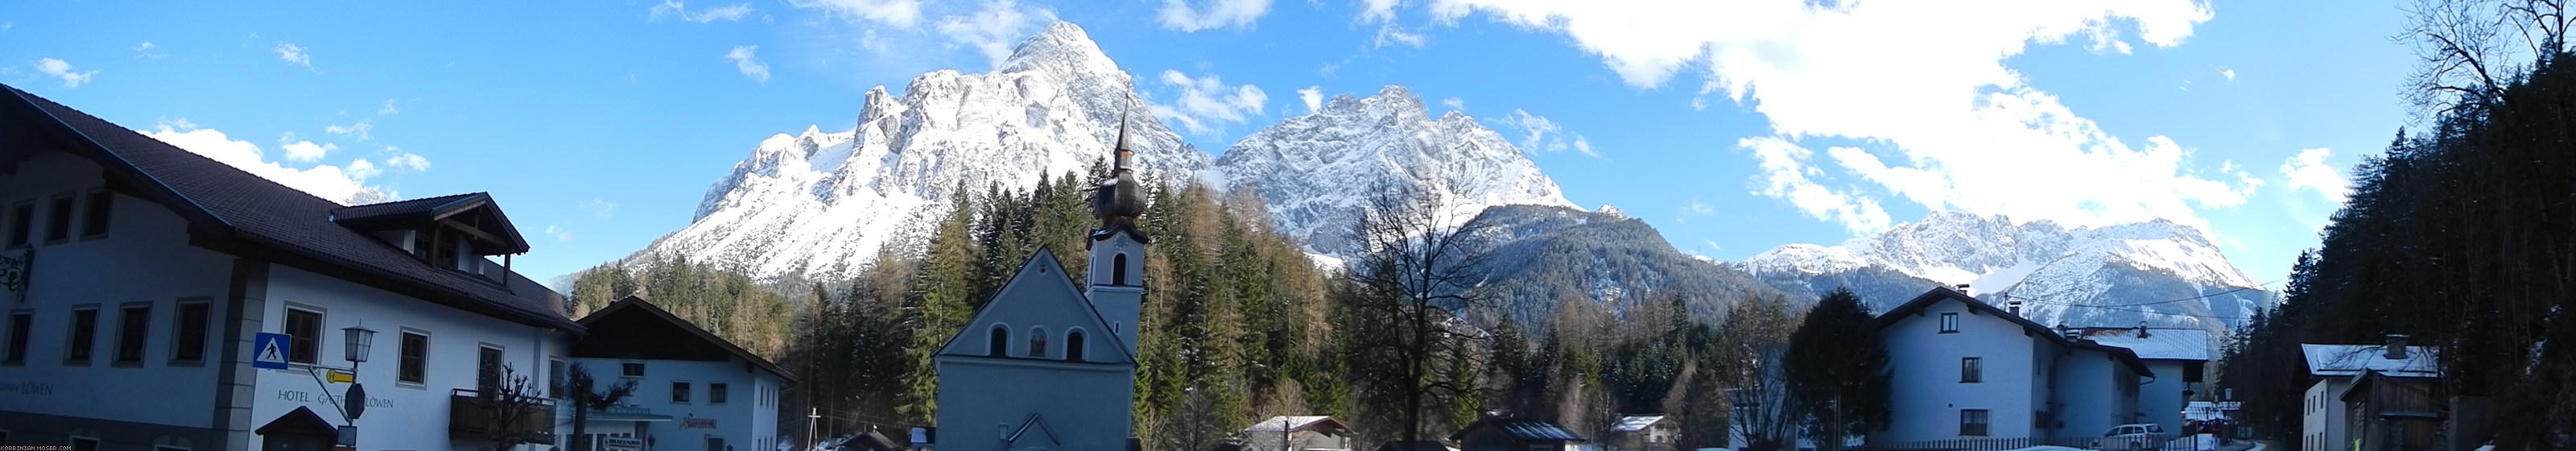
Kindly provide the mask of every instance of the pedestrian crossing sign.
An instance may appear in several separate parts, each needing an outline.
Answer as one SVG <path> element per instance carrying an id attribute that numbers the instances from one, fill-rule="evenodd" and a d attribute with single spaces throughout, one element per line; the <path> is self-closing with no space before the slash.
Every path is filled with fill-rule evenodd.
<path id="1" fill-rule="evenodd" d="M 286 334 L 261 332 L 255 335 L 252 367 L 262 369 L 289 369 L 288 358 L 291 353 L 290 343 Z"/>

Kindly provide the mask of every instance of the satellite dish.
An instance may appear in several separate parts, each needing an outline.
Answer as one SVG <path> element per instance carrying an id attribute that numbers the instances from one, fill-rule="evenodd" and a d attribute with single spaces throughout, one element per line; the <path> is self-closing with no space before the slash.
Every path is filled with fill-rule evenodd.
<path id="1" fill-rule="evenodd" d="M 352 383 L 345 393 L 343 400 L 343 406 L 347 419 L 353 421 L 361 416 L 368 404 L 368 399 L 362 384 Z"/>

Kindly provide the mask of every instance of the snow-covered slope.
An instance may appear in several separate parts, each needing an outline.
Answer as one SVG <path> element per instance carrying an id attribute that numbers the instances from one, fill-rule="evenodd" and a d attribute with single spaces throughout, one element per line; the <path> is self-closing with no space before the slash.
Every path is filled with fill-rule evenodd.
<path id="1" fill-rule="evenodd" d="M 2160 325 L 2213 328 L 2252 314 L 2267 294 L 2234 267 L 2199 230 L 2161 220 L 2093 228 L 2068 228 L 2046 220 L 2017 224 L 2005 217 L 1936 211 L 1920 222 L 1900 225 L 1878 235 L 1849 240 L 1837 246 L 1795 244 L 1778 247 L 1736 264 L 1740 268 L 1785 289 L 1819 292 L 1832 290 L 1836 284 L 1874 283 L 1873 292 L 1862 293 L 1873 306 L 1883 309 L 1905 301 L 1934 284 L 1967 284 L 1989 303 L 2024 300 L 2024 315 L 2042 323 L 2084 326 L 2133 326 L 2142 321 Z"/>
<path id="2" fill-rule="evenodd" d="M 881 248 L 890 245 L 916 247 L 958 186 L 978 191 L 991 182 L 1018 189 L 1030 186 L 1039 174 L 1062 175 L 1108 158 L 1122 116 L 1129 116 L 1129 138 L 1138 150 L 1139 174 L 1155 182 L 1176 182 L 1209 167 L 1210 156 L 1188 145 L 1151 115 L 1127 73 L 1120 70 L 1078 26 L 1060 21 L 1027 40 L 995 72 L 969 75 L 946 69 L 916 77 L 898 97 L 881 86 L 867 92 L 853 131 L 825 132 L 814 126 L 797 135 L 780 134 L 763 141 L 727 175 L 709 188 L 691 225 L 656 241 L 638 256 L 679 256 L 732 268 L 764 281 L 795 277 L 836 281 L 852 277 Z"/>
<path id="3" fill-rule="evenodd" d="M 1305 242 L 1310 252 L 1348 258 L 1355 248 L 1348 230 L 1359 218 L 1362 202 L 1391 184 L 1410 185 L 1438 198 L 1444 209 L 1461 224 L 1492 205 L 1538 205 L 1576 208 L 1521 150 L 1471 117 L 1455 111 L 1433 118 L 1418 98 L 1402 86 L 1388 86 L 1372 97 L 1337 96 L 1309 115 L 1290 118 L 1237 141 L 1216 163 L 1230 187 L 1253 190 L 1266 202 L 1280 231 Z"/>

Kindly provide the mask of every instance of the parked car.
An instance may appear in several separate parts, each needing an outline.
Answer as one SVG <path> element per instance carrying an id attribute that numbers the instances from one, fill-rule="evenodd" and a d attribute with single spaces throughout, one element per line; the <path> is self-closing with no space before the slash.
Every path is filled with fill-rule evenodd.
<path id="1" fill-rule="evenodd" d="M 2128 451 L 2161 449 L 2167 436 L 2160 424 L 2144 423 L 2114 426 L 2106 431 L 2101 438 L 2095 440 L 2090 448 L 2098 450 L 2119 450 Z"/>

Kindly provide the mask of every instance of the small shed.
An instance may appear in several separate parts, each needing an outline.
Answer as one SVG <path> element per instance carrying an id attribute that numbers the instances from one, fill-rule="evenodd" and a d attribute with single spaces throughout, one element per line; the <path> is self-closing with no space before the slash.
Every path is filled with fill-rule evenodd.
<path id="1" fill-rule="evenodd" d="M 1508 418 L 1484 418 L 1467 425 L 1449 437 L 1453 441 L 1459 443 L 1461 451 L 1571 451 L 1573 444 L 1588 442 L 1585 438 L 1549 421 Z"/>
<path id="2" fill-rule="evenodd" d="M 1632 415 L 1623 417 L 1609 427 L 1610 434 L 1609 443 L 1615 449 L 1621 451 L 1672 451 L 1679 434 L 1679 422 L 1666 415 Z"/>
<path id="3" fill-rule="evenodd" d="M 1240 432 L 1236 438 L 1237 447 L 1245 451 L 1348 451 L 1352 445 L 1353 431 L 1341 422 L 1329 416 L 1307 415 L 1303 416 L 1276 416 L 1255 422 Z"/>

